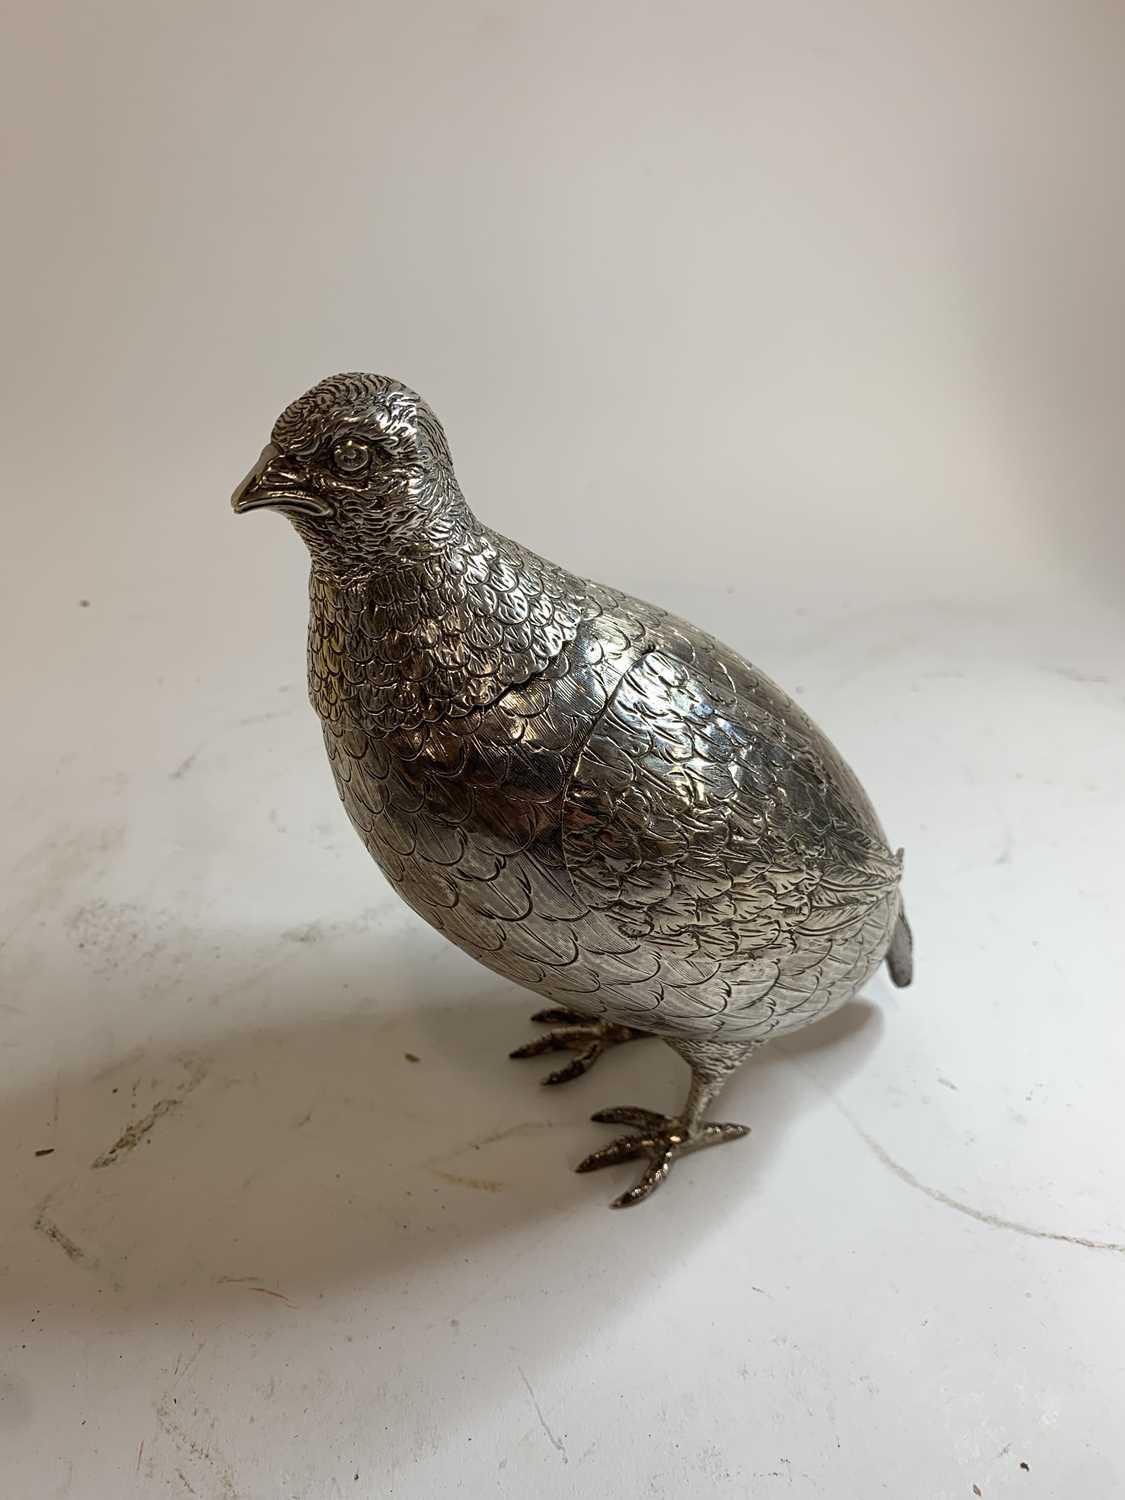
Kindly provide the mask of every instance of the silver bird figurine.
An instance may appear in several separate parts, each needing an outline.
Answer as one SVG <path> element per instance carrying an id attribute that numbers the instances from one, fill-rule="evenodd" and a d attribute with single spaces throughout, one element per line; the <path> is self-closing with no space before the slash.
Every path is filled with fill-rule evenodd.
<path id="1" fill-rule="evenodd" d="M 510 1054 L 518 1059 L 561 1050 L 575 1056 L 543 1082 L 559 1084 L 585 1073 L 609 1047 L 658 1036 L 687 1061 L 692 1079 L 681 1109 L 671 1116 L 640 1107 L 606 1108 L 592 1118 L 627 1132 L 582 1160 L 578 1172 L 641 1158 L 643 1173 L 613 1206 L 635 1205 L 654 1191 L 679 1156 L 746 1135 L 747 1128 L 706 1117 L 725 1080 L 762 1044 L 827 1014 L 851 998 L 885 959 L 895 985 L 910 983 L 913 951 L 900 897 L 901 866 L 859 781 L 827 738 L 775 683 L 728 646 L 667 611 L 574 575 L 481 524 L 460 492 L 442 426 L 420 395 L 389 377 L 354 372 L 325 379 L 284 410 L 259 461 L 232 497 L 237 513 L 271 507 L 286 514 L 311 552 L 308 680 L 340 798 L 365 847 L 405 901 L 437 930 L 484 965 L 550 1002 L 531 1019 L 555 1027 Z"/>

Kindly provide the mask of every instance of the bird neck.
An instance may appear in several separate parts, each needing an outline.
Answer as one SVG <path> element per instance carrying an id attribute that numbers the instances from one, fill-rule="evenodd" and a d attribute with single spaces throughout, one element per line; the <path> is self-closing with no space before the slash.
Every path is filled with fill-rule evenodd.
<path id="1" fill-rule="evenodd" d="M 497 700 L 512 687 L 541 674 L 575 636 L 584 614 L 580 590 L 571 575 L 475 522 L 444 546 L 358 580 L 343 582 L 314 567 L 312 575 L 309 650 L 310 693 L 321 717 L 386 735 L 415 730 L 449 717 L 462 717 Z"/>

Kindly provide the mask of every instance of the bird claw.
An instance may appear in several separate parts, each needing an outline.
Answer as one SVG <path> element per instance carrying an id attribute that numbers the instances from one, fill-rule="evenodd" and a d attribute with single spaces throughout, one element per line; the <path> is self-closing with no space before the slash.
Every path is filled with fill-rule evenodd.
<path id="1" fill-rule="evenodd" d="M 592 1116 L 594 1122 L 635 1126 L 636 1133 L 620 1137 L 587 1156 L 575 1169 L 579 1174 L 643 1157 L 649 1157 L 649 1163 L 634 1186 L 614 1200 L 610 1206 L 617 1208 L 633 1206 L 646 1198 L 664 1181 L 677 1157 L 705 1148 L 741 1138 L 749 1133 L 749 1128 L 740 1124 L 704 1122 L 690 1128 L 681 1120 L 637 1107 L 619 1107 L 599 1111 Z"/>
<path id="2" fill-rule="evenodd" d="M 535 1013 L 531 1018 L 536 1023 L 552 1025 L 554 1029 L 513 1050 L 509 1055 L 513 1059 L 526 1059 L 554 1051 L 573 1051 L 577 1055 L 568 1063 L 540 1080 L 546 1085 L 559 1085 L 583 1075 L 611 1047 L 642 1038 L 647 1034 L 630 1027 L 588 1017 L 578 1012 L 560 1008 L 548 1008 Z"/>
<path id="3" fill-rule="evenodd" d="M 638 1107 L 623 1106 L 601 1110 L 590 1116 L 593 1122 L 600 1123 L 630 1125 L 642 1130 L 646 1128 L 657 1129 L 668 1123 L 668 1118 L 657 1112 Z"/>

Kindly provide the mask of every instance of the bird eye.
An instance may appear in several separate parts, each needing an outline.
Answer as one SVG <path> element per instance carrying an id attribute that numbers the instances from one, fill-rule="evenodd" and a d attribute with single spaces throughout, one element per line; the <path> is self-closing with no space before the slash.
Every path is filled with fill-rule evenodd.
<path id="1" fill-rule="evenodd" d="M 334 445 L 332 452 L 333 462 L 340 473 L 350 476 L 354 476 L 362 472 L 367 468 L 370 458 L 370 451 L 367 445 L 350 437 L 341 440 Z"/>

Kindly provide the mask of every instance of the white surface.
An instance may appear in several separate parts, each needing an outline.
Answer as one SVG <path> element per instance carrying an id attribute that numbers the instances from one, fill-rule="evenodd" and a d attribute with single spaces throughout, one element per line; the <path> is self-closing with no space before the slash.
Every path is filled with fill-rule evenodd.
<path id="1" fill-rule="evenodd" d="M 441 1495 L 830 1497 L 1113 1496 L 1125 1490 L 1119 1428 L 1125 1393 L 1125 1206 L 1121 1187 L 1125 620 L 1113 597 L 1122 573 L 1121 12 L 1111 6 L 850 4 L 42 7 L 27 10 L 8 83 L 23 150 L 10 194 L 5 633 L 0 1141 L 5 1171 L 0 1398 L 5 1496 L 262 1500 Z M 416 382 L 446 419 L 464 486 L 484 517 L 554 557 L 692 613 L 796 690 L 854 761 L 907 857 L 920 976 L 757 1060 L 727 1090 L 721 1112 L 754 1126 L 749 1142 L 686 1161 L 652 1203 L 625 1215 L 604 1208 L 626 1171 L 578 1179 L 568 1168 L 605 1135 L 586 1116 L 611 1102 L 673 1103 L 682 1066 L 656 1044 L 625 1050 L 564 1091 L 539 1091 L 536 1065 L 506 1062 L 532 1007 L 394 905 L 341 816 L 303 692 L 303 558 L 282 522 L 231 519 L 224 500 L 284 403 L 322 373 L 358 365 Z M 94 1166 L 132 1125 L 136 1146 Z"/>

